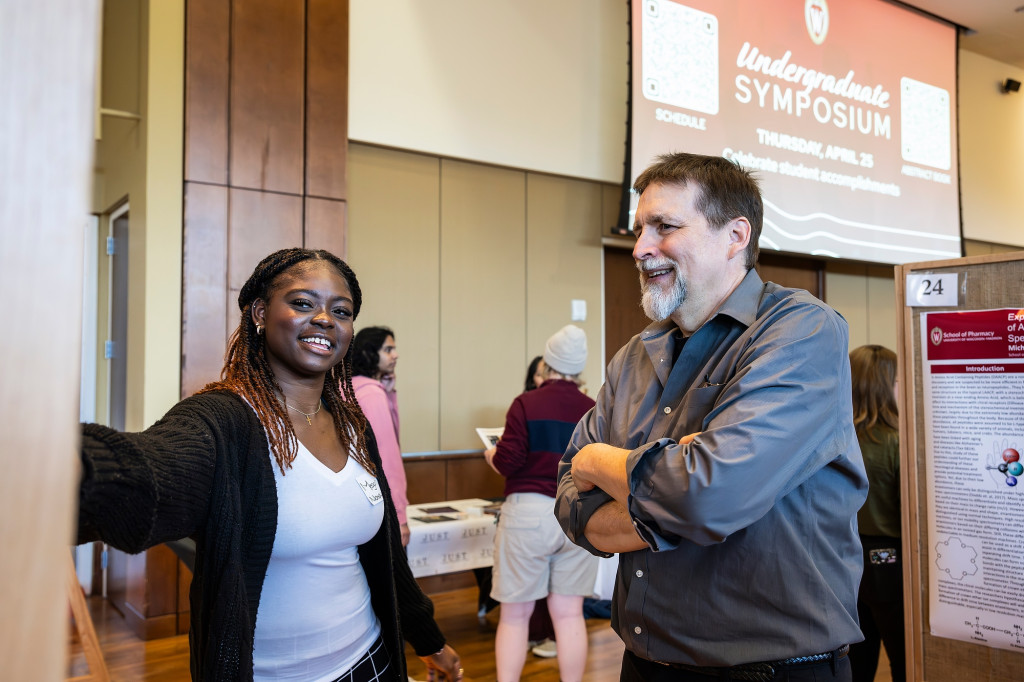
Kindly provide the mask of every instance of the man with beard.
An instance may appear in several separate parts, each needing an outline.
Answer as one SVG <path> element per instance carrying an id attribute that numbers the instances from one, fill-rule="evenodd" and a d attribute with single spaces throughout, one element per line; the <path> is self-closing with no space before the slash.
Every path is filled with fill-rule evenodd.
<path id="1" fill-rule="evenodd" d="M 621 554 L 613 604 L 613 625 L 626 645 L 620 680 L 850 680 L 848 645 L 862 639 L 855 606 L 862 562 L 855 515 L 866 498 L 867 480 L 853 425 L 847 325 L 840 315 L 805 291 L 762 282 L 754 268 L 763 213 L 759 189 L 751 174 L 725 159 L 680 153 L 663 156 L 637 179 L 633 190 L 640 195 L 633 228 L 644 312 L 655 321 L 613 357 L 595 407 L 580 422 L 560 465 L 556 515 L 569 538 L 597 555 Z"/>

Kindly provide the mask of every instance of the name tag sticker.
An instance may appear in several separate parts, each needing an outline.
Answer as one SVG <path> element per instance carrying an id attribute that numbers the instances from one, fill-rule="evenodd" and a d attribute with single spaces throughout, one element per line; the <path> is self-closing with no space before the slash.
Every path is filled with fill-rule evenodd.
<path id="1" fill-rule="evenodd" d="M 357 477 L 357 482 L 365 495 L 372 505 L 377 505 L 383 502 L 383 494 L 378 481 L 373 477 L 366 474 L 362 474 Z"/>
<path id="2" fill-rule="evenodd" d="M 906 306 L 917 307 L 956 306 L 957 300 L 958 276 L 955 272 L 945 274 L 907 274 L 906 289 Z"/>

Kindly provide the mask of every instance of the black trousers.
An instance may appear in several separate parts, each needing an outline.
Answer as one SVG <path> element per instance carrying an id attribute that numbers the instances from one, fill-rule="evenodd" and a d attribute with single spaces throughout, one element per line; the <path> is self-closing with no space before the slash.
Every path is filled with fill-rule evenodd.
<path id="1" fill-rule="evenodd" d="M 880 646 L 884 644 L 889 659 L 893 682 L 905 682 L 906 678 L 902 565 L 900 538 L 861 535 L 865 566 L 858 596 L 858 612 L 861 628 L 865 638 L 863 642 L 852 645 L 849 656 L 852 664 L 853 682 L 872 682 L 875 678 L 880 652 Z"/>
<path id="2" fill-rule="evenodd" d="M 624 655 L 620 675 L 620 682 L 711 682 L 715 680 L 726 681 L 734 679 L 728 675 L 728 669 L 724 669 L 720 675 L 707 675 L 655 663 L 636 656 L 627 650 Z M 851 682 L 851 672 L 849 656 L 837 660 L 834 674 L 831 661 L 827 660 L 810 665 L 787 668 L 778 671 L 773 681 L 780 682 Z"/>

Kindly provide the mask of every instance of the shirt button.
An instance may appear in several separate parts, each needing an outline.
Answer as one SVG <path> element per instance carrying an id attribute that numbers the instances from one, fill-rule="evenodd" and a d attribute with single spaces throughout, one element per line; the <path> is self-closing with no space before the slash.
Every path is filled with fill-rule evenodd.
<path id="1" fill-rule="evenodd" d="M 664 409 L 664 413 L 667 415 L 671 413 L 671 407 L 667 406 Z"/>
<path id="2" fill-rule="evenodd" d="M 639 635 L 640 634 L 642 633 L 642 629 L 640 626 L 636 626 L 634 629 L 635 634 Z"/>
<path id="3" fill-rule="evenodd" d="M 637 570 L 636 573 L 635 573 L 638 578 L 643 577 L 643 571 L 641 570 Z"/>

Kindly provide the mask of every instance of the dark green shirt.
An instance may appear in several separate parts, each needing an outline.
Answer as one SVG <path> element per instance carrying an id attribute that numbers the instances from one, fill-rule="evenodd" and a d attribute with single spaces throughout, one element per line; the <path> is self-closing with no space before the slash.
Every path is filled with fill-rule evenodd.
<path id="1" fill-rule="evenodd" d="M 875 438 L 876 442 L 867 437 L 860 437 L 859 441 L 869 481 L 869 490 L 867 500 L 858 513 L 859 532 L 863 535 L 879 535 L 895 537 L 901 537 L 900 487 L 899 468 L 900 461 L 898 433 L 894 430 L 875 426 L 869 433 Z"/>

